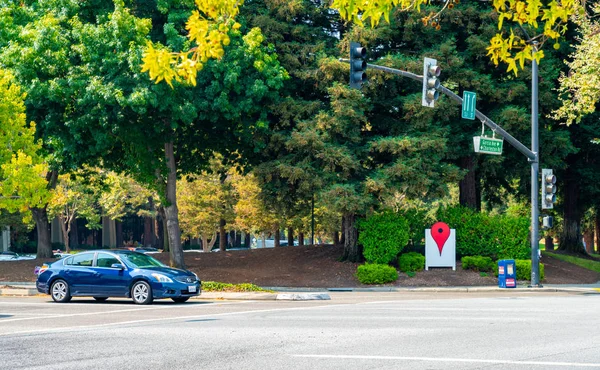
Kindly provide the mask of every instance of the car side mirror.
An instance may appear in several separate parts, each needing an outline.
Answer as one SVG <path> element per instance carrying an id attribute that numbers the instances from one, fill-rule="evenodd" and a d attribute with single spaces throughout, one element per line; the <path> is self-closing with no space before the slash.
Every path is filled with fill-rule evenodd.
<path id="1" fill-rule="evenodd" d="M 116 268 L 122 270 L 124 270 L 125 269 L 123 265 L 118 263 L 114 263 L 116 264 L 112 264 L 111 267 L 112 268 Z"/>

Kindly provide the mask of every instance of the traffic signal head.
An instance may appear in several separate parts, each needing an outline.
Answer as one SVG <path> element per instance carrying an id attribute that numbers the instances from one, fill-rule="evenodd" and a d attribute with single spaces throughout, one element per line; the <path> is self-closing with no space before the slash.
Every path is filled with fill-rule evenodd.
<path id="1" fill-rule="evenodd" d="M 434 107 L 434 103 L 439 97 L 439 91 L 436 90 L 440 87 L 440 82 L 438 78 L 441 72 L 441 68 L 437 64 L 437 60 L 429 58 L 424 58 L 423 78 L 423 82 L 422 105 L 429 107 Z"/>
<path id="2" fill-rule="evenodd" d="M 542 209 L 552 209 L 554 204 L 556 200 L 556 193 L 557 189 L 556 185 L 556 178 L 553 174 L 552 169 L 542 169 Z"/>
<path id="3" fill-rule="evenodd" d="M 367 66 L 366 58 L 367 54 L 367 49 L 359 44 L 360 43 L 352 42 L 350 44 L 350 87 L 358 89 L 362 88 L 362 83 L 367 82 L 367 76 L 366 72 Z"/>

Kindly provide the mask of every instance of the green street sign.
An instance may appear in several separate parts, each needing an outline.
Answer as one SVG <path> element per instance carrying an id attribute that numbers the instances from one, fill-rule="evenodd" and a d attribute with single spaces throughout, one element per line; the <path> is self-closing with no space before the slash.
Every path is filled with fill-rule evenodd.
<path id="1" fill-rule="evenodd" d="M 462 112 L 462 118 L 474 120 L 476 115 L 475 113 L 476 109 L 476 93 L 468 91 L 463 91 Z"/>
<path id="2" fill-rule="evenodd" d="M 476 153 L 483 153 L 497 155 L 501 155 L 503 147 L 503 139 L 498 139 L 479 136 L 475 136 L 473 139 L 474 143 L 474 148 Z"/>

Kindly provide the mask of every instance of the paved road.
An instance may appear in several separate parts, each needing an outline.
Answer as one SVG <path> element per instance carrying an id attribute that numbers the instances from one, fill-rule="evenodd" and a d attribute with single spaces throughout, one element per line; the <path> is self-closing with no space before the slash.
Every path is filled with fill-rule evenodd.
<path id="1" fill-rule="evenodd" d="M 388 293 L 331 293 L 331 301 L 220 301 L 196 300 L 183 304 L 159 302 L 151 306 L 136 306 L 125 300 L 110 300 L 105 303 L 76 299 L 70 304 L 55 304 L 44 298 L 0 298 L 0 369 L 339 369 L 559 369 L 600 368 L 600 294 L 577 294 L 533 292 L 447 293 L 400 292 Z"/>

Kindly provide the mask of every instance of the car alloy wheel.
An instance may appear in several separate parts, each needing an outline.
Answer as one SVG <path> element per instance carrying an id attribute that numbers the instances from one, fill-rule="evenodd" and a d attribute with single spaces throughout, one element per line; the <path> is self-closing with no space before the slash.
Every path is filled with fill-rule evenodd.
<path id="1" fill-rule="evenodd" d="M 61 303 L 67 302 L 71 300 L 70 290 L 68 284 L 63 280 L 57 280 L 52 284 L 51 289 L 51 295 L 54 301 Z"/>
<path id="2" fill-rule="evenodd" d="M 152 290 L 149 284 L 144 281 L 137 281 L 132 287 L 131 292 L 131 296 L 135 304 L 149 304 L 152 302 L 153 298 L 152 294 Z"/>

